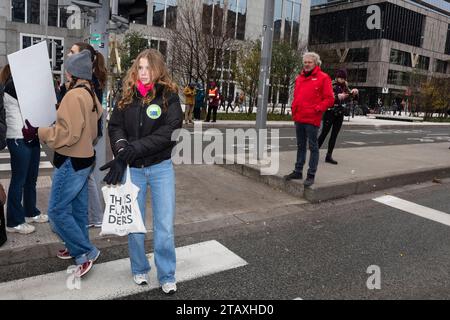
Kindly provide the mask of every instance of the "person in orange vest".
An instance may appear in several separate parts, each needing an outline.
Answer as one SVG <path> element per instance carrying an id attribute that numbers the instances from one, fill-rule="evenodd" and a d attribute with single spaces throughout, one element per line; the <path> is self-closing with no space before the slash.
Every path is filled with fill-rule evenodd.
<path id="1" fill-rule="evenodd" d="M 205 122 L 210 122 L 211 116 L 211 111 L 213 114 L 213 121 L 211 122 L 216 122 L 217 112 L 220 103 L 220 99 L 219 90 L 215 82 L 211 82 L 209 91 L 208 92 L 208 113 Z"/>

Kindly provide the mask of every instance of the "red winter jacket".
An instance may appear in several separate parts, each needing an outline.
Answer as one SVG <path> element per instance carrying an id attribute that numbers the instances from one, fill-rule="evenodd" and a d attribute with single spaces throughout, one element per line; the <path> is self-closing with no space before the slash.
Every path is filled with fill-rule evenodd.
<path id="1" fill-rule="evenodd" d="M 294 97 L 292 105 L 292 117 L 295 122 L 305 123 L 320 127 L 321 120 L 323 114 L 329 107 L 333 106 L 335 99 L 331 79 L 326 73 L 322 72 L 319 66 L 316 66 L 309 78 L 305 76 L 304 71 L 297 77 L 294 92 Z"/>

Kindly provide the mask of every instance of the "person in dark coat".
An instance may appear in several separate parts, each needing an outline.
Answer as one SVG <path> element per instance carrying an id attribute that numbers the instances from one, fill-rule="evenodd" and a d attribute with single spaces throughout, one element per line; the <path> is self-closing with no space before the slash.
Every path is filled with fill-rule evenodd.
<path id="1" fill-rule="evenodd" d="M 358 91 L 355 89 L 351 91 L 348 86 L 347 79 L 347 71 L 341 69 L 336 72 L 336 79 L 333 83 L 333 89 L 335 100 L 333 105 L 324 113 L 322 130 L 318 140 L 320 149 L 331 129 L 331 135 L 328 144 L 328 149 L 325 162 L 336 165 L 339 163 L 332 158 L 332 154 L 336 143 L 337 138 L 343 123 L 344 115 L 346 112 L 346 104 L 349 104 L 351 97 L 356 96 Z"/>
<path id="2" fill-rule="evenodd" d="M 125 170 L 129 164 L 131 181 L 139 188 L 138 203 L 145 224 L 147 190 L 150 186 L 152 202 L 153 225 L 154 257 L 157 270 L 157 277 L 162 290 L 166 294 L 174 293 L 177 289 L 175 276 L 176 266 L 174 231 L 175 203 L 175 172 L 171 158 L 172 150 L 176 144 L 172 139 L 172 134 L 182 127 L 183 114 L 178 93 L 178 86 L 172 81 L 161 53 L 153 49 L 147 49 L 140 53 L 128 72 L 123 86 L 122 97 L 113 111 L 108 128 L 111 146 L 113 152 L 115 156 L 114 160 L 103 166 L 101 170 L 110 169 L 104 180 L 108 184 L 115 185 L 123 181 Z M 130 233 L 128 237 L 128 246 L 131 263 L 131 272 L 135 283 L 139 285 L 149 284 L 149 276 L 150 266 L 145 247 L 145 233 Z"/>

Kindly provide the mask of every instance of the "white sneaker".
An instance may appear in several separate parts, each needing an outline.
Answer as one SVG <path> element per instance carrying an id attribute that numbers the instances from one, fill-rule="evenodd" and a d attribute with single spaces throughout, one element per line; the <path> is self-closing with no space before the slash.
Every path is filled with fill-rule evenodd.
<path id="1" fill-rule="evenodd" d="M 133 279 L 136 284 L 139 285 L 147 285 L 149 281 L 148 280 L 148 275 L 146 274 L 136 274 L 138 275 L 133 275 Z"/>
<path id="2" fill-rule="evenodd" d="M 166 283 L 161 286 L 162 291 L 166 294 L 174 294 L 177 290 L 177 288 L 176 283 L 172 282 L 168 282 L 170 283 Z"/>
<path id="3" fill-rule="evenodd" d="M 44 223 L 48 222 L 48 215 L 42 214 L 40 214 L 34 217 L 26 217 L 25 220 L 28 223 Z"/>
<path id="4" fill-rule="evenodd" d="M 24 223 L 14 227 L 6 227 L 6 231 L 12 233 L 28 234 L 33 232 L 35 231 L 35 227 L 29 224 L 25 223 Z"/>

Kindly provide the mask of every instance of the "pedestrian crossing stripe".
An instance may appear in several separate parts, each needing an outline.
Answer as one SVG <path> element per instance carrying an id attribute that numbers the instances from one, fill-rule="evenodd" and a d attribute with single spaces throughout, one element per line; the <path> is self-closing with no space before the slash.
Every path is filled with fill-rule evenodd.
<path id="1" fill-rule="evenodd" d="M 41 161 L 39 165 L 39 169 L 49 169 L 53 168 L 53 166 L 50 161 Z M 0 164 L 0 171 L 11 171 L 11 168 L 10 163 L 2 163 L 4 164 Z"/>
<path id="2" fill-rule="evenodd" d="M 0 159 L 10 159 L 11 157 L 9 152 L 5 153 L 0 153 Z M 41 152 L 40 155 L 40 157 L 45 157 L 47 156 L 45 152 Z"/>
<path id="3" fill-rule="evenodd" d="M 133 282 L 128 258 L 93 265 L 93 269 L 77 283 L 78 278 L 75 279 L 72 273 L 73 269 L 26 278 L 3 283 L 0 283 L 0 300 L 19 300 L 23 299 L 30 300 L 36 299 L 43 300 L 51 299 L 60 300 L 70 300 L 74 299 L 91 300 L 113 299 L 140 293 L 159 288 L 159 284 L 156 275 L 156 269 L 153 259 L 153 254 L 148 254 L 152 269 L 149 275 L 149 286 L 138 286 Z M 217 241 L 213 240 L 183 247 L 176 249 L 177 262 L 176 275 L 178 283 L 245 266 L 247 262 L 235 254 Z"/>
<path id="4" fill-rule="evenodd" d="M 378 198 L 372 199 L 377 202 L 397 209 L 420 217 L 440 223 L 445 225 L 450 226 L 450 215 L 446 213 L 430 208 L 408 201 L 399 198 L 394 196 L 387 195 Z"/>

